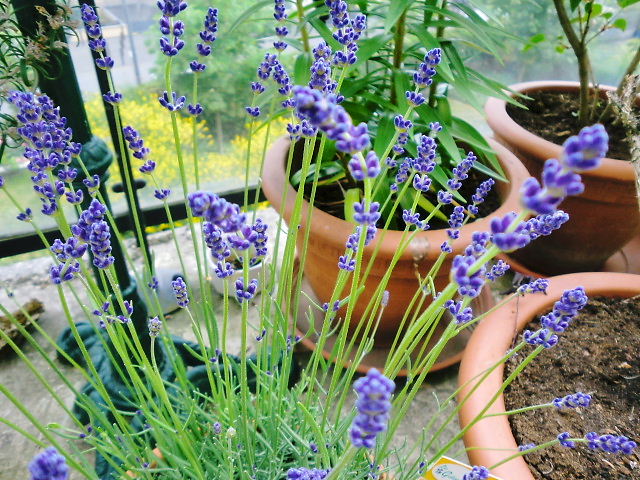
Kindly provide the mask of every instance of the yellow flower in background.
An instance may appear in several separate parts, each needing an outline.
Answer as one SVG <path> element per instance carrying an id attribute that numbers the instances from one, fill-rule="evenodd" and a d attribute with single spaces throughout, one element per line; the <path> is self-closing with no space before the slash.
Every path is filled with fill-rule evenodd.
<path id="1" fill-rule="evenodd" d="M 154 175 L 160 187 L 176 186 L 180 184 L 180 176 L 170 117 L 167 111 L 160 106 L 155 95 L 146 94 L 137 99 L 124 99 L 120 105 L 124 125 L 131 125 L 137 130 L 151 152 L 149 158 L 155 161 L 157 165 Z M 199 176 L 202 184 L 227 182 L 237 184 L 244 182 L 246 158 L 249 142 L 247 136 L 236 136 L 224 147 L 224 153 L 219 152 L 213 136 L 203 121 L 197 123 L 196 133 L 198 142 Z M 183 160 L 189 184 L 193 185 L 195 181 L 193 151 L 193 125 L 196 120 L 192 117 L 179 115 L 177 123 L 182 146 Z M 100 97 L 96 96 L 85 104 L 88 117 L 93 133 L 111 144 L 108 126 Z M 263 153 L 263 147 L 267 133 L 267 128 L 262 128 L 253 134 L 250 163 L 250 176 L 254 178 L 258 175 Z M 274 139 L 284 133 L 286 122 L 277 119 L 271 124 L 270 139 Z M 144 178 L 146 176 L 139 172 L 140 161 L 131 156 L 135 176 Z M 120 181 L 118 169 L 114 163 L 110 172 L 115 181 Z"/>

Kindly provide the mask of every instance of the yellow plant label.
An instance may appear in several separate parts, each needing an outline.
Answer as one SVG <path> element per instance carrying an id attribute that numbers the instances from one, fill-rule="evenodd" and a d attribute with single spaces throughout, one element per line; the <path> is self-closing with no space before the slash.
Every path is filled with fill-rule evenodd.
<path id="1" fill-rule="evenodd" d="M 456 460 L 446 457 L 442 457 L 430 470 L 426 472 L 422 478 L 422 480 L 462 480 L 464 475 L 472 470 L 473 468 Z M 489 479 L 496 480 L 501 480 L 494 476 L 489 476 Z"/>

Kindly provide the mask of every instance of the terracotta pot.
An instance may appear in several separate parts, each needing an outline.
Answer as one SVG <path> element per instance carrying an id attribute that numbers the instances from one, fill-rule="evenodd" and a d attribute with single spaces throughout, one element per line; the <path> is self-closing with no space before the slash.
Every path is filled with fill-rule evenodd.
<path id="1" fill-rule="evenodd" d="M 551 277 L 547 295 L 535 294 L 515 299 L 487 316 L 473 333 L 465 351 L 459 371 L 459 402 L 468 394 L 476 383 L 473 379 L 497 362 L 512 345 L 514 337 L 536 316 L 550 311 L 565 290 L 582 285 L 589 296 L 605 296 L 627 298 L 640 294 L 640 275 L 617 273 L 581 273 Z M 482 419 L 467 431 L 464 437 L 465 446 L 473 449 L 468 452 L 470 462 L 475 465 L 491 466 L 508 457 L 517 451 L 518 446 L 512 434 L 507 415 Z M 499 389 L 503 381 L 504 367 L 502 364 L 492 372 L 462 406 L 459 415 L 461 427 L 466 427 L 489 402 L 491 398 Z M 493 474 L 505 480 L 534 480 L 524 459 L 519 457 L 491 470 Z M 501 395 L 485 414 L 505 412 L 504 399 Z M 571 328 L 581 328 L 578 323 Z"/>
<path id="2" fill-rule="evenodd" d="M 605 158 L 599 168 L 582 174 L 586 190 L 582 195 L 567 198 L 559 207 L 570 215 L 570 220 L 560 229 L 549 236 L 537 239 L 528 246 L 510 255 L 532 270 L 548 274 L 558 274 L 582 271 L 596 271 L 601 269 L 606 260 L 631 240 L 640 230 L 640 213 L 636 190 L 636 174 L 631 164 L 627 161 Z M 508 114 L 505 100 L 490 98 L 485 105 L 488 121 L 496 139 L 507 147 L 522 160 L 532 176 L 539 178 L 545 159 L 560 157 L 562 148 L 529 132 L 515 122 Z M 578 82 L 531 82 L 512 85 L 511 89 L 524 94 L 539 91 L 578 92 Z M 602 87 L 601 95 L 605 96 L 605 91 L 614 87 Z"/>
<path id="3" fill-rule="evenodd" d="M 380 346 L 392 340 L 398 330 L 401 319 L 418 287 L 417 272 L 425 275 L 440 253 L 440 245 L 447 239 L 446 230 L 435 230 L 419 233 L 402 255 L 387 286 L 391 298 L 381 319 L 375 342 Z M 346 239 L 353 231 L 353 224 L 328 214 L 314 207 L 312 213 L 305 271 L 305 275 L 318 299 L 322 302 L 329 301 L 339 272 L 337 265 L 338 257 L 344 254 Z M 274 143 L 267 155 L 263 180 L 264 193 L 273 206 L 289 221 L 293 211 L 296 193 L 285 176 L 285 164 L 290 144 L 289 139 L 283 137 Z M 363 293 L 354 310 L 353 326 L 361 318 L 368 302 L 384 274 L 400 243 L 402 231 L 380 231 L 372 244 L 365 248 L 365 263 L 377 245 L 381 244 Z M 493 215 L 500 216 L 519 209 L 519 190 L 522 183 L 528 176 L 526 170 L 514 155 L 495 142 L 491 143 L 510 183 L 497 182 L 497 189 L 504 203 Z M 448 283 L 451 260 L 470 243 L 473 231 L 489 230 L 490 218 L 484 218 L 462 227 L 459 239 L 452 243 L 453 253 L 443 265 L 434 281 L 437 289 L 442 289 Z M 307 215 L 310 205 L 304 201 L 298 247 L 302 241 Z M 288 189 L 286 207 L 282 208 L 282 191 Z"/>

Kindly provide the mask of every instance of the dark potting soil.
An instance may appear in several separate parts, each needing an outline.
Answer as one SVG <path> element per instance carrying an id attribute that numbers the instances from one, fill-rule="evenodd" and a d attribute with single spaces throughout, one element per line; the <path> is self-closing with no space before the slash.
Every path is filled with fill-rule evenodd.
<path id="1" fill-rule="evenodd" d="M 569 137 L 578 133 L 580 129 L 577 114 L 579 107 L 579 98 L 577 93 L 557 92 L 541 92 L 527 93 L 531 100 L 520 100 L 529 110 L 508 104 L 507 112 L 513 120 L 527 130 L 553 143 L 561 144 Z M 609 150 L 606 157 L 629 161 L 630 157 L 629 145 L 626 139 L 626 132 L 622 125 L 614 122 L 615 118 L 611 114 L 601 121 L 606 129 L 609 136 Z M 598 109 L 601 113 L 607 104 L 601 101 Z"/>
<path id="2" fill-rule="evenodd" d="M 505 402 L 507 411 L 529 405 L 548 403 L 554 398 L 581 391 L 592 395 L 592 402 L 589 408 L 558 410 L 553 407 L 511 416 L 510 421 L 514 436 L 519 445 L 533 443 L 540 444 L 553 439 L 560 433 L 569 432 L 573 438 L 579 438 L 592 431 L 626 436 L 639 443 L 640 432 L 640 297 L 620 299 L 596 297 L 592 299 L 561 337 L 558 345 L 542 353 L 528 366 L 505 392 Z M 585 444 L 580 444 L 574 449 L 557 446 L 524 456 L 535 478 L 549 480 L 621 480 L 640 479 L 640 455 L 614 455 L 590 450 Z M 507 362 L 506 371 L 511 372 L 522 358 Z M 528 328 L 539 329 L 539 321 L 535 320 Z"/>

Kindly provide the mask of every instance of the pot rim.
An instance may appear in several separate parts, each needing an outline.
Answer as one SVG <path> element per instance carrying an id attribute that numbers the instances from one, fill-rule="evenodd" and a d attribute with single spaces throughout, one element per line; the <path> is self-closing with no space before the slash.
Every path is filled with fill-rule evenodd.
<path id="1" fill-rule="evenodd" d="M 524 166 L 514 154 L 493 139 L 488 139 L 490 146 L 495 152 L 502 165 L 509 182 L 504 185 L 505 193 L 502 205 L 489 216 L 477 220 L 460 228 L 460 237 L 452 242 L 453 252 L 461 252 L 472 240 L 472 234 L 477 231 L 489 231 L 491 218 L 505 215 L 519 208 L 519 187 L 530 175 Z M 282 208 L 282 189 L 287 188 L 287 203 L 284 213 L 285 218 L 289 219 L 293 211 L 296 192 L 285 178 L 286 174 L 283 161 L 289 149 L 290 141 L 286 135 L 274 142 L 266 157 L 263 178 L 263 188 L 265 195 L 275 209 L 280 212 Z M 333 216 L 314 206 L 312 212 L 316 221 L 311 222 L 311 231 L 319 236 L 333 248 L 343 250 L 347 238 L 353 231 L 353 224 Z M 444 228 L 419 233 L 401 256 L 401 260 L 433 260 L 439 256 L 441 244 L 449 239 Z M 373 253 L 378 248 L 377 259 L 393 258 L 404 232 L 395 230 L 386 230 L 380 246 L 378 247 L 380 235 L 364 250 Z M 303 199 L 301 224 L 305 227 L 310 205 Z"/>
<path id="2" fill-rule="evenodd" d="M 471 336 L 460 365 L 458 402 L 462 399 L 476 383 L 472 380 L 501 358 L 510 347 L 515 336 L 536 316 L 550 310 L 566 289 L 583 286 L 589 296 L 606 296 L 628 298 L 640 294 L 640 274 L 587 272 L 550 277 L 550 284 L 546 295 L 530 294 L 524 297 L 517 297 L 483 319 Z M 476 447 L 467 453 L 473 464 L 490 466 L 513 454 L 518 446 L 513 436 L 507 415 L 482 419 L 464 434 L 465 447 Z M 459 412 L 460 425 L 464 428 L 480 412 L 503 383 L 504 365 L 500 365 L 487 377 L 473 394 L 462 406 Z M 534 480 L 524 457 L 518 457 L 494 469 L 492 473 L 507 480 Z M 486 413 L 502 413 L 506 410 L 502 394 Z M 489 449 L 508 449 L 503 451 Z"/>
<path id="3" fill-rule="evenodd" d="M 538 158 L 557 158 L 561 155 L 562 147 L 530 132 L 521 126 L 510 117 L 506 109 L 508 101 L 498 98 L 490 97 L 485 104 L 485 111 L 488 124 L 494 132 L 502 132 L 504 137 L 508 138 L 518 145 L 521 150 Z M 635 181 L 636 177 L 635 171 L 629 161 L 607 157 L 603 159 L 600 168 L 582 173 L 588 176 L 607 178 L 611 177 L 618 178 L 623 182 Z M 518 93 L 525 94 L 529 92 L 542 90 L 563 91 L 571 91 L 579 89 L 579 83 L 572 81 L 534 81 L 518 83 L 508 86 L 508 89 L 515 93 L 507 92 L 514 99 Z M 607 85 L 599 85 L 599 92 L 616 90 L 615 87 Z"/>

